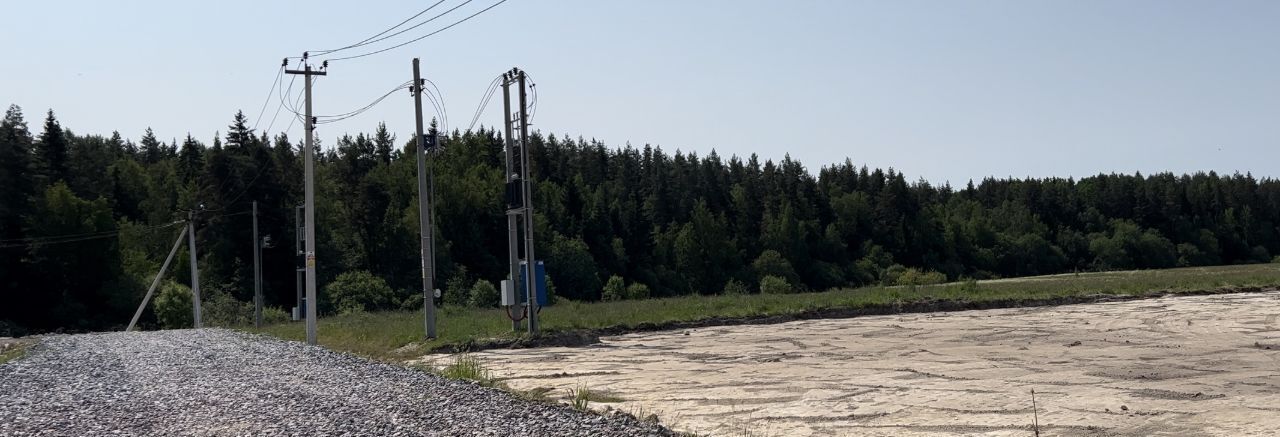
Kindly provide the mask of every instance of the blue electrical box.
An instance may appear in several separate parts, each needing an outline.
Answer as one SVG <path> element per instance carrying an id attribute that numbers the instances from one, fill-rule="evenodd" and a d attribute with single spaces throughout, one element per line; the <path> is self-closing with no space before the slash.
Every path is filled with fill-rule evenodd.
<path id="1" fill-rule="evenodd" d="M 547 306 L 548 304 L 546 285 L 546 276 L 545 267 L 543 261 L 536 261 L 534 265 L 536 298 L 538 306 Z M 521 263 L 519 288 L 516 292 L 519 301 L 523 304 L 527 302 L 527 287 L 526 283 L 527 275 L 527 262 L 523 261 Z"/>

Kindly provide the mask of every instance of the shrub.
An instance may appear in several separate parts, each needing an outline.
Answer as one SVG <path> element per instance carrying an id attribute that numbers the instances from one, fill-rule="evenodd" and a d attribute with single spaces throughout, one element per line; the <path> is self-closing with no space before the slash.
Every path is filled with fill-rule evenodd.
<path id="1" fill-rule="evenodd" d="M 400 304 L 400 310 L 422 310 L 424 307 L 424 294 L 421 292 L 414 292 L 403 299 Z"/>
<path id="2" fill-rule="evenodd" d="M 623 279 L 617 275 L 613 275 L 608 280 L 603 289 L 602 298 L 605 301 L 619 301 L 627 298 L 625 285 Z"/>
<path id="3" fill-rule="evenodd" d="M 923 272 L 915 268 L 909 268 L 902 272 L 897 278 L 894 285 L 909 286 L 931 285 L 945 283 L 947 278 L 944 274 L 934 271 Z"/>
<path id="4" fill-rule="evenodd" d="M 900 276 L 908 270 L 905 266 L 898 264 L 893 264 L 883 270 L 880 276 L 881 284 L 884 285 L 896 285 Z"/>
<path id="5" fill-rule="evenodd" d="M 343 273 L 325 288 L 325 293 L 334 303 L 335 308 L 342 313 L 388 309 L 393 305 L 393 292 L 383 279 L 377 277 L 366 271 L 358 270 Z"/>
<path id="6" fill-rule="evenodd" d="M 796 273 L 791 263 L 776 250 L 764 250 L 752 263 L 752 268 L 756 273 L 758 278 L 762 278 L 766 276 L 775 276 L 783 278 L 789 281 L 797 281 L 799 277 Z"/>
<path id="7" fill-rule="evenodd" d="M 482 279 L 476 281 L 470 290 L 468 301 L 468 307 L 487 308 L 496 307 L 500 302 L 501 297 L 499 292 L 495 287 L 492 282 Z"/>
<path id="8" fill-rule="evenodd" d="M 633 283 L 626 287 L 626 291 L 625 294 L 627 299 L 635 300 L 648 299 L 651 294 L 649 287 L 647 285 L 640 283 Z"/>
<path id="9" fill-rule="evenodd" d="M 445 304 L 457 306 L 467 306 L 470 294 L 470 286 L 466 267 L 459 265 L 445 284 L 442 297 Z"/>
<path id="10" fill-rule="evenodd" d="M 239 301 L 221 287 L 212 287 L 206 291 L 202 289 L 202 325 L 208 327 L 231 327 L 253 325 L 254 307 L 252 303 Z"/>
<path id="11" fill-rule="evenodd" d="M 267 325 L 283 323 L 290 321 L 291 318 L 289 313 L 285 312 L 282 308 L 274 307 L 263 307 L 263 326 Z"/>
<path id="12" fill-rule="evenodd" d="M 1267 262 L 1267 260 L 1272 259 L 1271 255 L 1267 249 L 1263 246 L 1259 245 L 1252 248 L 1251 252 L 1252 260 L 1255 262 Z"/>
<path id="13" fill-rule="evenodd" d="M 155 299 L 155 305 L 154 310 L 161 328 L 174 329 L 191 328 L 193 324 L 192 301 L 191 291 L 189 287 L 172 281 L 166 281 L 160 288 L 159 292 Z"/>
<path id="14" fill-rule="evenodd" d="M 750 289 L 742 282 L 735 279 L 730 279 L 725 285 L 722 294 L 731 295 L 742 295 L 750 293 Z"/>
<path id="15" fill-rule="evenodd" d="M 1280 255 L 1274 257 L 1271 262 L 1274 263 L 1280 264 Z"/>
<path id="16" fill-rule="evenodd" d="M 545 274 L 545 282 L 547 297 L 547 304 L 552 305 L 556 304 L 559 298 L 558 297 L 555 286 L 552 280 L 552 276 L 549 274 Z"/>
<path id="17" fill-rule="evenodd" d="M 761 279 L 760 288 L 761 293 L 768 294 L 786 294 L 794 292 L 792 286 L 786 279 L 776 276 L 769 275 L 771 276 L 766 276 Z"/>

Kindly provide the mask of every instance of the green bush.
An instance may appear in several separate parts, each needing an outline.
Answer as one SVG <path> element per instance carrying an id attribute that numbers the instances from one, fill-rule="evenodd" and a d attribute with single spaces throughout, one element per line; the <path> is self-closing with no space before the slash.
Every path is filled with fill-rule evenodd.
<path id="1" fill-rule="evenodd" d="M 769 275 L 762 278 L 760 282 L 760 292 L 766 294 L 785 294 L 792 293 L 794 290 L 791 284 L 787 282 L 787 280 L 781 277 Z"/>
<path id="2" fill-rule="evenodd" d="M 558 297 L 555 286 L 553 282 L 550 274 L 545 274 L 545 284 L 547 296 L 547 301 L 548 305 L 552 305 L 556 304 L 559 298 Z"/>
<path id="3" fill-rule="evenodd" d="M 776 250 L 764 250 L 752 263 L 752 268 L 756 273 L 758 278 L 762 278 L 766 276 L 775 276 L 780 277 L 792 282 L 798 281 L 799 277 L 795 271 L 791 263 Z"/>
<path id="4" fill-rule="evenodd" d="M 623 278 L 613 274 L 608 280 L 603 288 L 602 297 L 603 301 L 618 301 L 626 299 L 626 289 Z"/>
<path id="5" fill-rule="evenodd" d="M 443 291 L 443 296 L 444 304 L 455 306 L 466 306 L 469 302 L 471 285 L 470 286 L 466 267 L 459 265 L 446 282 Z"/>
<path id="6" fill-rule="evenodd" d="M 940 284 L 948 281 L 944 273 L 933 271 L 924 272 L 915 268 L 909 268 L 902 272 L 897 278 L 894 285 L 907 286 L 914 286 Z"/>
<path id="7" fill-rule="evenodd" d="M 476 281 L 470 290 L 470 294 L 468 300 L 468 306 L 479 308 L 489 308 L 498 306 L 501 297 L 499 292 L 491 282 L 486 280 L 481 279 Z"/>
<path id="8" fill-rule="evenodd" d="M 207 290 L 202 290 L 202 324 L 206 327 L 232 327 L 253 325 L 254 305 L 249 302 L 244 302 L 237 300 L 228 292 L 218 287 L 212 287 Z"/>
<path id="9" fill-rule="evenodd" d="M 394 293 L 384 280 L 375 276 L 369 272 L 361 270 L 342 273 L 331 283 L 325 287 L 325 292 L 328 298 L 332 300 L 337 311 L 344 313 L 379 310 L 391 308 L 394 300 Z"/>
<path id="10" fill-rule="evenodd" d="M 191 291 L 189 287 L 172 281 L 167 281 L 162 284 L 156 297 L 154 310 L 161 327 L 167 329 L 181 329 L 193 327 L 193 312 Z"/>
<path id="11" fill-rule="evenodd" d="M 1271 262 L 1274 263 L 1280 264 L 1280 255 L 1274 257 Z"/>
<path id="12" fill-rule="evenodd" d="M 742 282 L 735 279 L 730 279 L 725 285 L 722 294 L 729 295 L 741 295 L 750 294 L 750 290 L 747 285 Z"/>
<path id="13" fill-rule="evenodd" d="M 290 321 L 291 317 L 290 313 L 286 312 L 282 308 L 274 307 L 264 307 L 263 312 L 263 325 L 269 325 L 283 323 Z"/>
<path id="14" fill-rule="evenodd" d="M 625 294 L 627 299 L 633 300 L 648 299 L 651 294 L 649 287 L 647 285 L 640 283 L 632 283 L 626 287 L 626 291 Z"/>
<path id="15" fill-rule="evenodd" d="M 423 310 L 424 306 L 424 294 L 420 292 L 416 292 L 409 295 L 400 302 L 400 310 Z"/>
<path id="16" fill-rule="evenodd" d="M 1256 262 L 1267 262 L 1267 260 L 1272 259 L 1271 255 L 1267 249 L 1263 246 L 1259 245 L 1252 248 L 1251 252 L 1252 260 Z"/>
<path id="17" fill-rule="evenodd" d="M 900 276 L 905 273 L 907 269 L 905 266 L 898 264 L 894 264 L 882 270 L 880 277 L 881 285 L 897 285 Z"/>

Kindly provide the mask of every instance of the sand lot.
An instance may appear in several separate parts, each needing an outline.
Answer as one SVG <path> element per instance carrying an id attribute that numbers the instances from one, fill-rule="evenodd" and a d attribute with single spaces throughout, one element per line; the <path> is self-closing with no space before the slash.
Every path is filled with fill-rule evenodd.
<path id="1" fill-rule="evenodd" d="M 1031 390 L 1035 389 L 1041 435 L 1273 435 L 1280 427 L 1280 291 L 1262 293 L 1183 297 L 1069 306 L 884 316 L 624 335 L 591 347 L 496 350 L 476 354 L 514 389 L 550 388 L 562 398 L 571 387 L 584 386 L 620 397 L 624 401 L 591 405 L 655 414 L 679 430 L 714 435 L 977 435 L 1031 436 L 1033 423 Z"/>

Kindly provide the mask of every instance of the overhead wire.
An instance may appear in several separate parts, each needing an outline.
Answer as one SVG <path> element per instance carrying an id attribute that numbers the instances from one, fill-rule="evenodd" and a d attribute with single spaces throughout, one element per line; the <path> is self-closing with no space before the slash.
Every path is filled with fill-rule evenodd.
<path id="1" fill-rule="evenodd" d="M 54 236 L 32 237 L 4 240 L 0 240 L 0 248 L 27 247 L 33 247 L 47 245 L 111 238 L 118 236 L 123 230 L 117 229 L 108 231 L 98 231 L 85 233 L 69 234 Z M 166 228 L 185 223 L 185 221 L 177 221 L 166 224 L 143 227 L 141 231 L 152 231 L 158 229 Z"/>
<path id="2" fill-rule="evenodd" d="M 271 121 L 266 129 L 269 132 L 273 126 L 280 112 L 280 110 L 284 108 L 285 104 L 285 100 L 283 96 L 282 96 Z M 297 76 L 292 76 L 289 84 L 287 89 L 280 87 L 284 94 L 291 96 L 292 87 Z M 283 83 L 282 78 L 279 78 L 278 82 Z"/>
<path id="3" fill-rule="evenodd" d="M 317 119 L 316 124 L 325 124 L 337 122 L 351 118 L 361 114 L 375 106 L 384 100 L 392 94 L 396 92 L 408 88 L 413 81 L 409 80 L 397 86 L 365 106 L 355 110 L 340 114 L 315 116 Z"/>
<path id="4" fill-rule="evenodd" d="M 361 41 L 353 44 L 335 49 L 312 51 L 308 52 L 315 55 L 323 55 L 375 43 L 384 39 L 396 36 L 407 31 L 427 23 L 439 17 L 438 16 L 419 24 L 392 35 L 374 41 L 370 41 L 403 25 L 429 11 L 444 2 L 446 0 L 440 0 L 405 20 L 387 29 Z M 452 9 L 444 13 L 452 11 Z"/>
<path id="5" fill-rule="evenodd" d="M 498 75 L 491 81 L 473 115 L 473 117 L 466 131 L 472 131 L 477 123 L 481 115 L 494 94 L 497 90 L 503 77 L 502 75 Z"/>
<path id="6" fill-rule="evenodd" d="M 335 58 L 326 58 L 327 61 L 340 61 L 354 59 L 381 53 L 401 47 L 413 43 L 442 32 L 471 19 L 506 2 L 508 0 L 499 0 L 499 1 L 464 18 L 440 29 L 405 42 L 392 46 L 378 50 L 357 55 Z M 429 22 L 462 6 L 474 0 L 467 0 L 467 1 L 427 21 Z M 388 37 L 385 37 L 376 41 L 379 41 Z M 426 22 L 418 24 L 420 25 Z"/>
<path id="7" fill-rule="evenodd" d="M 253 128 L 256 131 L 259 124 L 265 112 L 266 108 L 270 102 L 277 86 L 279 84 L 285 68 L 285 65 L 281 65 L 277 72 L 277 76 L 272 82 L 272 86 L 267 95 L 267 97 L 263 104 L 259 114 L 256 119 Z"/>
<path id="8" fill-rule="evenodd" d="M 423 87 L 424 94 L 434 109 L 436 114 L 436 119 L 438 122 L 438 126 L 437 131 L 449 132 L 449 127 L 446 113 L 443 108 L 443 98 L 432 93 L 430 89 Z"/>
<path id="9" fill-rule="evenodd" d="M 444 120 L 444 123 L 446 127 L 446 132 L 450 126 L 451 128 L 451 121 L 449 118 L 442 91 L 439 88 L 434 82 L 429 79 L 425 79 L 427 83 L 431 85 L 435 90 L 436 96 L 438 97 L 440 105 L 439 106 L 439 110 L 443 112 L 441 116 Z"/>
<path id="10" fill-rule="evenodd" d="M 295 100 L 294 104 L 294 108 L 290 112 L 294 114 L 288 126 L 284 132 L 287 135 L 291 131 L 292 127 L 296 121 L 304 119 L 305 117 L 304 115 L 300 114 L 296 111 L 296 107 L 303 97 L 303 93 L 300 93 Z M 314 84 L 315 78 L 310 79 Z"/>

